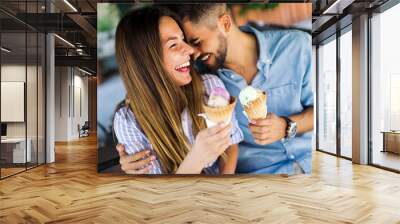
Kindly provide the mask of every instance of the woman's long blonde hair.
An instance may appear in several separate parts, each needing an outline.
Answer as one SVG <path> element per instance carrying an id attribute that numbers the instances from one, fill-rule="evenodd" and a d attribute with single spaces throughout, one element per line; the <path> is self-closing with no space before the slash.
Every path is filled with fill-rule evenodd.
<path id="1" fill-rule="evenodd" d="M 163 66 L 161 44 L 159 29 L 159 21 L 162 16 L 169 16 L 175 19 L 176 17 L 170 12 L 165 9 L 153 7 L 148 7 L 135 10 L 122 18 L 118 25 L 116 32 L 116 57 L 121 75 L 126 87 L 129 105 L 142 129 L 156 153 L 161 164 L 163 172 L 168 173 L 174 173 L 188 153 L 190 149 L 190 145 L 188 140 L 184 133 L 182 126 L 181 114 L 185 108 L 188 108 L 189 114 L 193 122 L 192 128 L 194 136 L 202 129 L 206 127 L 204 120 L 196 114 L 204 112 L 201 104 L 204 92 L 201 77 L 191 69 L 192 80 L 190 84 L 180 87 L 174 82 Z"/>

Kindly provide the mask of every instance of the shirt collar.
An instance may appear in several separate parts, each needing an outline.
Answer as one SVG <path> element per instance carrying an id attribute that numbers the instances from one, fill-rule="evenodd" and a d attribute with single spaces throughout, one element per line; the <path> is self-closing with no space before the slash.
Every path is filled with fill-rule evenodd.
<path id="1" fill-rule="evenodd" d="M 266 38 L 264 33 L 260 31 L 248 24 L 249 25 L 247 25 L 240 27 L 240 30 L 244 32 L 251 33 L 256 37 L 258 45 L 259 55 L 258 53 L 259 56 L 257 64 L 257 68 L 261 70 L 262 68 L 263 70 L 264 65 L 273 63 L 268 53 L 267 48 L 266 49 L 267 43 Z"/>
<path id="2" fill-rule="evenodd" d="M 255 36 L 257 40 L 259 53 L 259 57 L 257 63 L 257 67 L 259 70 L 263 70 L 266 65 L 272 64 L 272 62 L 271 58 L 268 53 L 266 48 L 267 44 L 266 38 L 264 33 L 251 26 L 252 25 L 248 24 L 243 26 L 242 27 L 241 25 L 240 30 L 247 33 L 251 33 Z M 225 71 L 229 71 L 231 70 L 225 68 L 221 68 L 218 72 L 224 74 Z"/>

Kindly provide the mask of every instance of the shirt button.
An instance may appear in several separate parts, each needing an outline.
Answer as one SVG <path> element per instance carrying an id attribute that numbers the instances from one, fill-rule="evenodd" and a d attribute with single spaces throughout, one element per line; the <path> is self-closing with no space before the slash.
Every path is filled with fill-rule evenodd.
<path id="1" fill-rule="evenodd" d="M 234 77 L 233 73 L 232 75 L 229 76 L 233 79 Z"/>
<path id="2" fill-rule="evenodd" d="M 267 58 L 266 63 L 270 64 L 268 63 L 271 63 L 271 61 L 272 60 L 268 59 Z"/>
<path id="3" fill-rule="evenodd" d="M 295 158 L 295 157 L 292 153 L 290 156 L 289 154 L 289 159 L 294 160 Z"/>

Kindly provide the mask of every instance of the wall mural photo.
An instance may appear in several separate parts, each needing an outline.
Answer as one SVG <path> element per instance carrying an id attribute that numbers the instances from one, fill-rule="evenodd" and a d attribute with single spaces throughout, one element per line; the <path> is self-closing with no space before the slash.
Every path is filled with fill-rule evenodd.
<path id="1" fill-rule="evenodd" d="M 175 174 L 193 174 L 214 175 L 237 174 L 310 174 L 313 123 L 314 117 L 314 96 L 311 78 L 312 67 L 311 26 L 311 4 L 273 3 L 225 4 L 221 3 L 199 4 L 123 4 L 99 3 L 98 8 L 98 65 L 99 69 L 98 98 L 98 171 L 107 173 L 168 175 Z"/>

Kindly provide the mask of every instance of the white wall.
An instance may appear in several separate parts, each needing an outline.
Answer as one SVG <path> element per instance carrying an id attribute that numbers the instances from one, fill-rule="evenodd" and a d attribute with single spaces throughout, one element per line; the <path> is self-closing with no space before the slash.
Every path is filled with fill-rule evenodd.
<path id="1" fill-rule="evenodd" d="M 75 69 L 74 81 L 73 86 L 74 84 L 74 90 L 72 98 L 74 99 L 73 117 L 72 122 L 72 130 L 71 134 L 73 138 L 78 137 L 78 130 L 77 128 L 78 124 L 83 125 L 85 121 L 88 121 L 88 78 L 86 77 L 81 76 L 83 73 Z M 78 75 L 75 73 L 78 71 Z"/>
<path id="2" fill-rule="evenodd" d="M 55 141 L 67 141 L 79 138 L 78 137 L 78 124 L 83 125 L 88 119 L 88 78 L 81 72 L 78 69 L 70 67 L 56 67 L 56 75 L 55 108 L 55 121 L 56 128 L 55 137 Z M 80 112 L 80 106 L 82 107 Z"/>
<path id="3" fill-rule="evenodd" d="M 26 68 L 28 73 L 29 85 L 36 86 L 36 80 L 32 80 L 29 74 L 36 74 L 36 67 L 30 66 L 25 67 L 25 65 L 12 64 L 6 65 L 1 65 L 1 81 L 11 81 L 26 82 L 25 78 L 26 74 Z M 25 137 L 25 122 L 7 122 L 7 137 Z M 30 106 L 29 112 L 36 110 L 36 88 L 27 88 L 27 106 Z M 29 123 L 28 125 L 28 137 L 30 137 L 29 133 L 31 133 L 30 128 L 36 129 L 36 121 L 37 117 L 36 113 L 27 113 L 27 119 Z M 7 108 L 1 108 L 1 110 L 7 110 Z M 30 124 L 33 120 L 35 124 Z"/>
<path id="4" fill-rule="evenodd" d="M 12 65 L 11 64 L 9 65 L 2 65 L 1 68 L 1 81 L 18 81 L 25 82 L 26 69 L 25 65 L 20 65 L 16 64 Z M 10 122 L 12 123 L 7 123 L 7 137 L 25 137 L 25 123 L 23 122 Z M 8 108 L 1 108 L 1 110 L 5 110 Z"/>
<path id="5" fill-rule="evenodd" d="M 66 67 L 56 67 L 55 70 L 55 141 L 68 141 L 68 115 L 69 117 L 68 110 L 68 99 L 69 101 L 68 90 L 69 83 L 68 68 Z"/>
<path id="6" fill-rule="evenodd" d="M 25 134 L 28 139 L 28 143 L 31 150 L 32 162 L 36 162 L 37 157 L 39 159 L 38 163 L 44 163 L 45 144 L 44 135 L 45 134 L 44 127 L 45 123 L 44 118 L 44 97 L 44 75 L 42 72 L 42 67 L 39 65 L 38 67 L 30 65 L 27 66 L 19 64 L 3 64 L 1 67 L 1 81 L 20 82 L 24 82 L 26 85 L 26 107 L 24 103 L 21 113 L 26 113 L 26 120 L 22 122 L 6 122 L 7 126 L 7 138 L 25 138 Z M 8 107 L 2 107 L 1 110 L 12 110 Z M 2 98 L 7 96 L 2 95 Z"/>

